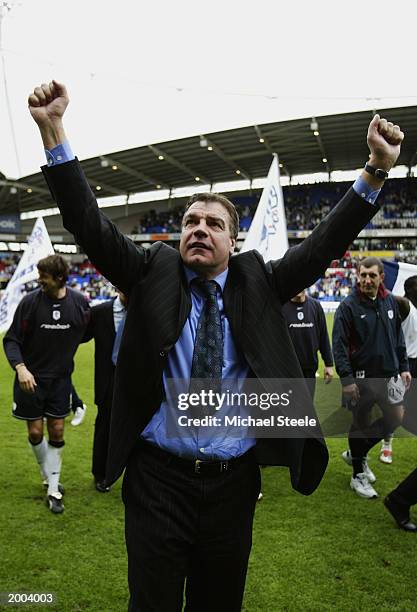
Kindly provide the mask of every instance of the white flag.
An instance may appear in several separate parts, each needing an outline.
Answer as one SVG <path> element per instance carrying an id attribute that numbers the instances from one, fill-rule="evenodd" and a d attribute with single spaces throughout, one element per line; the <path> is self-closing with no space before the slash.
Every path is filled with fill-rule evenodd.
<path id="1" fill-rule="evenodd" d="M 263 257 L 265 262 L 272 260 L 281 258 L 289 248 L 283 195 L 280 183 L 280 177 L 278 157 L 275 153 L 267 178 L 267 183 L 264 188 L 256 211 L 244 243 L 240 252 L 245 252 L 254 249 L 258 250 Z"/>
<path id="2" fill-rule="evenodd" d="M 38 278 L 37 264 L 39 260 L 49 255 L 54 254 L 54 250 L 49 237 L 43 218 L 38 218 L 28 239 L 28 247 L 22 256 L 17 267 L 2 296 L 0 303 L 0 332 L 5 332 L 10 326 L 16 309 L 23 295 L 23 290 L 25 284 Z"/>
<path id="3" fill-rule="evenodd" d="M 417 275 L 417 265 L 403 262 L 395 262 L 384 260 L 382 260 L 385 276 L 384 283 L 385 287 L 391 291 L 394 295 L 403 296 L 404 294 L 404 283 L 409 277 Z"/>

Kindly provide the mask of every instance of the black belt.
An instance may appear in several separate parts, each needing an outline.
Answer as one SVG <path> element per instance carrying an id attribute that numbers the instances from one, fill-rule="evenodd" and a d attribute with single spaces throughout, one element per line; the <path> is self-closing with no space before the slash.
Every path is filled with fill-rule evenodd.
<path id="1" fill-rule="evenodd" d="M 145 450 L 145 452 L 161 460 L 166 461 L 167 465 L 173 465 L 182 471 L 203 476 L 216 476 L 233 470 L 239 465 L 252 459 L 254 460 L 254 447 L 239 457 L 227 460 L 208 461 L 197 459 L 186 459 L 175 455 L 141 439 L 138 444 L 139 448 Z"/>

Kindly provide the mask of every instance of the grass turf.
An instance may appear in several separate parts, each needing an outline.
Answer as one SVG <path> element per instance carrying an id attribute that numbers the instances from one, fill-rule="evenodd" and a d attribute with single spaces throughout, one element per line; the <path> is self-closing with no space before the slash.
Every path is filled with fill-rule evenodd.
<path id="1" fill-rule="evenodd" d="M 416 465 L 415 439 L 399 438 L 394 441 L 394 463 L 390 467 L 377 462 L 378 448 L 371 452 L 371 464 L 378 479 L 375 485 L 381 496 L 375 500 L 360 499 L 349 489 L 350 471 L 339 455 L 346 446 L 346 438 L 329 438 L 330 464 L 322 483 L 313 496 L 305 497 L 292 491 L 286 468 L 269 467 L 262 470 L 264 500 L 258 504 L 255 517 L 253 547 L 250 561 L 243 609 L 248 612 L 295 611 L 416 610 L 417 584 L 410 577 L 415 562 L 416 536 L 397 529 L 382 504 L 383 497 Z M 55 605 L 36 609 L 76 612 L 86 610 L 105 612 L 122 611 L 127 609 L 127 565 L 124 545 L 123 514 L 119 481 L 109 494 L 99 494 L 94 490 L 90 470 L 92 436 L 95 411 L 92 401 L 92 343 L 80 347 L 77 354 L 74 381 L 78 392 L 88 406 L 87 416 L 81 426 L 74 428 L 67 422 L 62 477 L 66 490 L 64 515 L 52 515 L 46 508 L 37 468 L 26 441 L 25 424 L 10 417 L 13 374 L 2 353 L 0 357 L 0 446 L 1 536 L 0 591 L 55 592 Z M 321 413 L 328 416 L 336 413 L 343 422 L 345 415 L 335 410 L 340 403 L 340 386 L 337 380 L 327 387 L 318 382 L 317 397 Z"/>

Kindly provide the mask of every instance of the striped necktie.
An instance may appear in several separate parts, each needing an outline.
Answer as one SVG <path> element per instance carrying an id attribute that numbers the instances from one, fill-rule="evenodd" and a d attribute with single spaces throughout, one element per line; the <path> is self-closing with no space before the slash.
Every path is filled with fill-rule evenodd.
<path id="1" fill-rule="evenodd" d="M 122 337 L 123 332 L 125 323 L 125 318 L 126 317 L 122 318 L 118 326 L 114 341 L 112 353 L 112 361 L 114 365 L 116 365 Z"/>
<path id="2" fill-rule="evenodd" d="M 205 299 L 205 302 L 198 323 L 192 363 L 191 378 L 202 378 L 221 379 L 222 374 L 223 354 L 223 337 L 220 313 L 216 297 L 217 289 L 217 283 L 214 281 L 203 281 L 197 278 L 194 282 L 199 288 Z"/>

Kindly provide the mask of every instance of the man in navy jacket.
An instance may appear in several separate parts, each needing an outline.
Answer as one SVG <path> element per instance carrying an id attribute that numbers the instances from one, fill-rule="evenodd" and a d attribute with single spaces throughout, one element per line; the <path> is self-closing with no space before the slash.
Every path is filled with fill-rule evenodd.
<path id="1" fill-rule="evenodd" d="M 353 471 L 350 486 L 360 496 L 366 498 L 374 498 L 378 496 L 372 485 L 376 479 L 367 462 L 367 454 L 370 449 L 401 423 L 403 414 L 403 396 L 411 381 L 405 343 L 397 304 L 393 295 L 388 292 L 383 285 L 384 275 L 382 262 L 376 257 L 367 257 L 360 262 L 358 269 L 358 283 L 351 295 L 343 300 L 336 313 L 333 330 L 333 350 L 337 372 L 340 377 L 347 406 L 351 410 L 353 419 L 349 434 L 349 451 L 345 451 L 342 456 L 347 463 L 352 465 Z M 371 423 L 371 410 L 375 402 L 381 409 L 384 415 Z"/>

